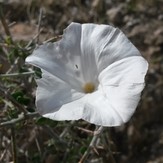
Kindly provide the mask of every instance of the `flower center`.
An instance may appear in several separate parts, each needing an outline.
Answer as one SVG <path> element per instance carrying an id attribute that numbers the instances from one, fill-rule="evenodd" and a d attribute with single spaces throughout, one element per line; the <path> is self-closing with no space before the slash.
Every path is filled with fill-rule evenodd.
<path id="1" fill-rule="evenodd" d="M 95 88 L 95 85 L 93 83 L 89 82 L 85 84 L 83 88 L 83 91 L 86 93 L 90 93 L 94 92 Z"/>

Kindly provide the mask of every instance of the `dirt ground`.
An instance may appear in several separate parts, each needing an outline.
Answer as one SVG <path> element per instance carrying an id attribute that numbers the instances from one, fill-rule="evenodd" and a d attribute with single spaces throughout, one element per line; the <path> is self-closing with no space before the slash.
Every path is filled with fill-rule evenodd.
<path id="1" fill-rule="evenodd" d="M 105 163 L 112 162 L 108 149 L 112 151 L 113 156 L 117 163 L 163 163 L 163 0 L 99 0 L 31 0 L 27 1 L 13 0 L 2 0 L 0 3 L 3 17 L 1 21 L 5 19 L 10 33 L 6 31 L 2 22 L 0 24 L 0 74 L 4 74 L 28 71 L 30 68 L 24 65 L 24 60 L 32 51 L 36 44 L 40 44 L 48 39 L 57 40 L 62 34 L 64 28 L 72 22 L 87 23 L 109 24 L 121 29 L 139 50 L 149 63 L 149 69 L 146 78 L 146 86 L 143 92 L 141 101 L 132 119 L 126 124 L 120 127 L 112 128 L 106 128 L 96 149 L 92 150 L 89 155 L 86 163 Z M 37 117 L 32 117 L 18 122 L 0 127 L 0 162 L 5 163 L 14 161 L 13 152 L 14 146 L 11 140 L 16 140 L 16 159 L 21 163 L 38 163 L 42 162 L 49 163 L 74 163 L 79 161 L 88 146 L 92 136 L 78 128 L 84 128 L 93 131 L 95 127 L 83 121 L 79 121 L 72 124 L 72 122 L 53 122 Z M 12 120 L 20 115 L 22 106 L 29 111 L 33 112 L 35 105 L 34 106 L 36 84 L 34 83 L 33 76 L 9 77 L 0 78 L 0 87 L 5 88 L 5 93 L 0 93 L 0 123 Z"/>

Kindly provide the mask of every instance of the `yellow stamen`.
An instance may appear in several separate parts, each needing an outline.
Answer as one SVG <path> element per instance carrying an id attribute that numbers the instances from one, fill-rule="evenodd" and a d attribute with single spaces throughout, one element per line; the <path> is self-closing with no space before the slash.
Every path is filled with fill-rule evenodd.
<path id="1" fill-rule="evenodd" d="M 92 93 L 95 89 L 95 85 L 93 83 L 89 82 L 90 83 L 86 83 L 83 88 L 83 91 L 86 93 Z"/>

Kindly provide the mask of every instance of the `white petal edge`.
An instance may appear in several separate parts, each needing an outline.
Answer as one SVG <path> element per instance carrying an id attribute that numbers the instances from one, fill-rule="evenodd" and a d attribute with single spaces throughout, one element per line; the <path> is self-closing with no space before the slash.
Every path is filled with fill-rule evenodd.
<path id="1" fill-rule="evenodd" d="M 77 65 L 80 59 L 80 54 L 76 55 L 74 55 L 76 51 L 77 52 L 80 51 L 79 47 L 76 46 L 78 45 L 73 45 L 74 41 L 73 43 L 68 41 L 68 37 L 70 36 L 67 34 L 65 35 L 68 36 L 60 41 L 53 43 L 47 43 L 42 45 L 38 47 L 33 51 L 32 55 L 28 56 L 25 61 L 27 62 L 25 63 L 31 64 L 44 70 L 59 78 L 60 79 L 65 82 L 72 86 L 73 88 L 79 90 L 77 91 L 82 91 L 82 82 L 83 84 L 82 77 L 78 74 L 80 74 L 76 68 L 75 69 L 75 65 Z M 77 30 L 72 29 L 72 31 L 77 32 L 78 34 Z M 81 42 L 77 42 L 78 44 Z M 72 34 L 72 33 L 73 32 L 69 33 Z M 73 46 L 73 48 L 70 47 Z M 67 38 L 67 42 L 66 39 L 66 38 Z"/>
<path id="2" fill-rule="evenodd" d="M 131 57 L 125 58 L 114 63 L 110 65 L 100 73 L 99 77 L 99 81 L 101 85 L 105 86 L 114 85 L 124 85 L 128 84 L 132 85 L 137 84 L 144 83 L 146 72 L 147 74 L 148 67 L 148 63 L 143 57 L 139 56 L 135 56 Z"/>
<path id="3" fill-rule="evenodd" d="M 69 103 L 67 103 L 61 106 L 58 110 L 58 111 L 50 113 L 43 114 L 43 117 L 49 118 L 50 119 L 59 121 L 68 120 L 77 120 L 82 119 L 83 111 L 84 110 L 85 98 L 83 97 L 79 99 Z"/>
<path id="4" fill-rule="evenodd" d="M 77 92 L 70 87 L 70 86 L 59 79 L 53 76 L 47 72 L 45 71 L 43 71 L 42 77 L 41 79 L 37 79 L 36 81 L 38 85 L 36 92 L 36 105 L 38 112 L 42 115 L 49 113 L 57 112 L 60 108 L 63 105 L 67 103 L 71 103 L 71 102 L 79 99 L 84 96 L 84 94 Z"/>
<path id="5" fill-rule="evenodd" d="M 89 60 L 89 58 L 96 61 L 97 68 L 99 73 L 109 65 L 117 61 L 127 57 L 134 56 L 141 56 L 140 52 L 137 49 L 128 39 L 122 31 L 109 25 L 82 24 L 82 28 L 81 45 L 81 51 L 88 59 L 87 63 Z"/>
<path id="6" fill-rule="evenodd" d="M 131 117 L 135 111 L 136 108 L 140 99 L 141 92 L 144 88 L 144 84 L 140 84 L 138 85 L 133 85 L 119 86 L 117 87 L 113 86 L 109 86 L 101 88 L 100 90 L 95 93 L 91 94 L 87 97 L 87 101 L 85 106 L 84 108 L 83 115 L 82 119 L 94 124 L 99 125 L 112 127 L 115 126 L 119 126 L 127 122 Z"/>
<path id="7" fill-rule="evenodd" d="M 68 103 L 62 106 L 58 111 L 51 113 L 43 114 L 43 116 L 49 118 L 53 120 L 60 120 L 58 121 L 67 120 L 77 120 L 82 119 L 93 124 L 97 125 L 108 126 L 108 127 L 119 126 L 127 122 L 131 117 L 135 111 L 136 108 L 140 99 L 141 92 L 144 88 L 144 84 L 140 84 L 138 85 L 129 85 L 114 87 L 116 86 L 110 86 L 102 87 L 97 91 L 91 94 L 88 94 L 81 98 L 70 103 Z"/>

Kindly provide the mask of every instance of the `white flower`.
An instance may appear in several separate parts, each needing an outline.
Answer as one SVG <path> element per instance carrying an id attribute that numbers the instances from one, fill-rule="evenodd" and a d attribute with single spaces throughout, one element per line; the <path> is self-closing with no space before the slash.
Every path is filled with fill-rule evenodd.
<path id="1" fill-rule="evenodd" d="M 40 114 L 54 120 L 74 120 L 83 119 L 91 123 L 104 126 L 118 126 L 128 121 L 133 114 L 139 102 L 141 93 L 144 87 L 144 78 L 148 68 L 148 64 L 135 47 L 120 30 L 108 25 L 85 24 L 71 23 L 64 32 L 63 37 L 60 41 L 53 43 L 47 43 L 40 46 L 35 50 L 32 55 L 26 58 L 26 62 L 42 69 L 42 78 L 36 80 L 38 85 L 36 93 L 36 106 Z"/>

